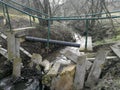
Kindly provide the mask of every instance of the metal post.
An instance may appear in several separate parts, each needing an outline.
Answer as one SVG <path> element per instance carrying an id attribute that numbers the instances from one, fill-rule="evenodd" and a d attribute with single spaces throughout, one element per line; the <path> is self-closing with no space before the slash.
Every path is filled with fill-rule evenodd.
<path id="1" fill-rule="evenodd" d="M 88 40 L 87 42 L 88 36 L 88 28 L 89 24 L 87 19 L 86 21 L 86 37 L 85 46 L 85 50 L 87 50 L 87 44 Z"/>
<path id="2" fill-rule="evenodd" d="M 30 24 L 31 27 L 32 25 L 31 16 L 29 16 Z"/>
<path id="3" fill-rule="evenodd" d="M 31 16 L 29 14 L 30 26 L 32 26 Z M 28 0 L 29 6 L 30 8 L 31 6 L 30 0 Z M 31 10 L 30 9 L 30 14 L 32 14 Z"/>
<path id="4" fill-rule="evenodd" d="M 5 13 L 5 6 L 6 5 L 2 4 L 3 13 L 4 17 L 6 16 Z"/>
<path id="5" fill-rule="evenodd" d="M 49 48 L 49 44 L 50 36 L 50 20 L 48 20 L 48 33 L 47 44 L 47 48 Z"/>
<path id="6" fill-rule="evenodd" d="M 9 25 L 10 30 L 12 33 L 12 28 L 10 20 L 10 18 L 7 5 L 5 5 L 6 13 L 7 17 L 7 21 Z"/>

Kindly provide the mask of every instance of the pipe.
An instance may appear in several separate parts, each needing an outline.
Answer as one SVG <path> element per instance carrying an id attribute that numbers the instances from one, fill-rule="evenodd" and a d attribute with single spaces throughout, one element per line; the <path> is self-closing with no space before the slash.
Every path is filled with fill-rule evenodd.
<path id="1" fill-rule="evenodd" d="M 62 45 L 67 46 L 76 47 L 80 47 L 80 44 L 75 44 L 77 43 L 63 41 L 53 40 L 52 41 L 50 38 L 49 43 Z M 48 41 L 48 39 L 39 38 L 35 37 L 27 36 L 25 38 L 26 41 L 37 42 L 42 42 L 47 43 Z"/>

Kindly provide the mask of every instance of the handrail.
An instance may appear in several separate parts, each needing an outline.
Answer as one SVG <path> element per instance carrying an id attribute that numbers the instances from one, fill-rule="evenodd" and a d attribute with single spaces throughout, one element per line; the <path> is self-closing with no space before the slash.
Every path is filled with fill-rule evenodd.
<path id="1" fill-rule="evenodd" d="M 65 17 L 63 18 L 72 18 L 81 17 L 90 16 L 99 15 L 103 14 L 102 15 L 107 13 L 105 12 L 100 12 L 102 13 L 97 13 L 89 14 L 85 15 L 83 14 L 79 16 L 75 16 Z M 35 9 L 28 7 L 27 7 L 16 2 L 12 0 L 9 2 L 12 2 L 20 6 L 22 6 L 26 8 L 35 12 L 37 12 L 43 15 L 48 16 L 47 14 L 40 12 Z M 113 11 L 108 12 L 110 13 L 115 13 L 120 12 L 120 10 L 117 10 Z M 54 18 L 59 18 L 59 17 L 51 17 Z M 61 18 L 63 17 L 60 17 L 60 19 Z"/>
<path id="2" fill-rule="evenodd" d="M 18 11 L 25 14 L 33 17 L 36 18 L 43 20 L 46 20 L 44 18 L 37 16 L 31 14 L 23 10 L 17 8 L 7 3 L 5 3 L 5 2 L 0 0 L 0 4 L 1 3 L 5 5 Z"/>
<path id="3" fill-rule="evenodd" d="M 33 15 L 23 10 L 16 8 L 13 6 L 7 3 L 5 3 L 5 2 L 0 0 L 1 3 L 7 5 L 7 6 L 16 10 L 25 14 L 33 17 L 36 18 L 43 20 L 52 20 L 50 21 L 57 20 L 92 20 L 103 19 L 116 18 L 120 18 L 120 16 L 116 16 L 106 17 L 91 17 L 93 18 L 89 17 L 88 18 L 84 17 L 79 17 L 81 16 L 77 17 L 51 17 L 45 18 Z M 114 13 L 118 11 L 112 11 L 109 13 Z M 87 17 L 89 15 L 88 13 Z M 104 14 L 103 12 L 102 14 Z"/>
<path id="4" fill-rule="evenodd" d="M 89 14 L 85 15 L 83 14 L 79 16 L 75 16 L 65 17 L 63 18 L 78 18 L 76 17 L 80 18 L 79 17 L 92 16 L 97 15 L 106 14 L 106 12 L 100 12 L 102 13 L 97 13 Z M 28 7 L 25 6 L 16 2 L 12 0 L 9 2 L 12 2 L 18 5 L 26 8 L 35 12 L 39 13 L 43 15 L 48 16 L 48 15 L 39 11 L 38 11 L 35 9 Z M 120 10 L 117 10 L 113 11 L 108 12 L 110 13 L 115 13 L 120 12 Z M 59 17 L 51 17 L 54 18 L 59 18 Z M 61 18 L 63 17 L 60 17 L 60 19 Z"/>
<path id="5" fill-rule="evenodd" d="M 99 13 L 87 14 L 88 15 L 83 14 L 79 16 L 75 16 L 63 17 L 51 17 L 54 18 L 77 18 L 84 17 L 88 16 L 86 17 L 97 15 L 101 15 L 106 14 L 106 12 L 103 12 Z M 112 11 L 109 11 L 109 13 L 115 13 L 120 12 L 120 10 L 116 10 Z"/>
<path id="6" fill-rule="evenodd" d="M 43 13 L 37 10 L 23 5 L 16 2 L 12 0 L 9 2 L 11 2 L 22 7 L 24 7 L 34 12 L 39 13 L 45 16 L 49 16 L 47 15 L 49 14 Z"/>
<path id="7" fill-rule="evenodd" d="M 59 20 L 63 21 L 61 20 L 93 20 L 106 19 L 116 18 L 120 18 L 120 16 L 111 16 L 107 17 L 91 17 L 93 18 L 89 17 L 85 17 L 81 18 L 82 17 L 78 18 L 79 17 L 75 18 L 77 17 L 73 18 L 68 18 L 70 17 L 66 18 L 64 17 L 54 18 L 50 17 L 52 18 L 44 18 L 47 20 L 55 21 Z"/>

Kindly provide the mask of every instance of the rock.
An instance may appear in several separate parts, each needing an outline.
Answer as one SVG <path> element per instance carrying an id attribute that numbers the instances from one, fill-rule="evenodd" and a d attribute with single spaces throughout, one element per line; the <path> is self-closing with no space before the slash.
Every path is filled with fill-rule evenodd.
<path id="1" fill-rule="evenodd" d="M 12 77 L 6 77 L 8 78 L 4 78 L 4 79 L 0 81 L 0 90 L 40 90 L 39 87 L 40 89 L 39 84 L 39 80 L 38 79 L 34 79 L 24 80 L 24 79 L 14 83 L 13 82 L 12 83 L 13 79 Z"/>
<path id="2" fill-rule="evenodd" d="M 73 83 L 75 71 L 75 65 L 70 65 L 64 68 L 63 69 L 59 76 L 52 79 L 51 88 L 51 90 L 73 90 Z"/>
<path id="3" fill-rule="evenodd" d="M 39 72 L 41 69 L 39 65 L 41 64 L 42 60 L 42 56 L 39 54 L 33 53 L 30 64 L 28 65 L 32 68 L 34 68 L 38 70 Z"/>
<path id="4" fill-rule="evenodd" d="M 13 88 L 12 81 L 11 83 L 12 78 L 10 77 L 9 77 L 2 79 L 0 82 L 0 90 L 15 90 Z"/>
<path id="5" fill-rule="evenodd" d="M 40 90 L 39 87 L 39 80 L 35 79 L 31 82 L 27 82 L 30 84 L 28 84 L 26 89 L 23 90 Z"/>
<path id="6" fill-rule="evenodd" d="M 5 58 L 0 58 L 1 62 L 0 67 L 0 79 L 2 79 L 12 74 L 12 63 L 7 61 L 4 59 Z M 5 60 L 5 61 L 3 61 L 1 60 Z"/>
<path id="7" fill-rule="evenodd" d="M 52 68 L 51 66 L 51 68 L 47 74 L 42 77 L 42 84 L 47 85 L 45 86 L 50 86 L 52 79 L 57 76 L 58 72 L 60 68 L 60 63 L 56 62 L 53 66 Z"/>
<path id="8" fill-rule="evenodd" d="M 32 62 L 36 64 L 40 64 L 42 61 L 42 56 L 39 54 L 33 53 L 31 60 Z"/>
<path id="9" fill-rule="evenodd" d="M 44 71 L 48 71 L 50 69 L 51 65 L 49 61 L 47 60 L 43 60 L 43 63 L 42 61 L 40 65 L 44 67 Z"/>
<path id="10" fill-rule="evenodd" d="M 61 53 L 68 58 L 70 60 L 75 63 L 82 63 L 84 61 L 81 61 L 80 57 L 81 57 L 80 53 L 76 52 L 72 52 L 74 51 L 67 49 L 69 50 L 67 50 L 64 52 Z"/>
<path id="11" fill-rule="evenodd" d="M 68 60 L 64 55 L 60 55 L 62 56 L 56 57 L 56 62 L 61 63 L 63 65 L 69 65 L 71 62 L 71 60 Z"/>

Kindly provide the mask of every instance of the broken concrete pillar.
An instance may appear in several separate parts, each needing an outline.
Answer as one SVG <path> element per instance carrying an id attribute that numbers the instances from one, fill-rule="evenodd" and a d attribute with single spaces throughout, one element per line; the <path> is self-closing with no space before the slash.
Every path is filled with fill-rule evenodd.
<path id="1" fill-rule="evenodd" d="M 21 75 L 21 67 L 22 61 L 20 57 L 20 38 L 15 38 L 15 33 L 13 32 L 8 31 L 7 34 L 7 39 L 8 53 L 8 59 L 12 61 L 10 62 L 13 62 L 13 73 L 12 73 L 14 77 L 20 77 Z"/>
<path id="2" fill-rule="evenodd" d="M 20 62 L 22 62 L 21 58 L 14 58 L 13 63 L 13 74 L 12 72 L 13 77 L 16 77 L 14 78 L 19 77 L 21 76 L 21 69 L 22 63 Z"/>
<path id="3" fill-rule="evenodd" d="M 15 41 L 15 34 L 10 32 L 7 32 L 7 46 L 8 54 L 8 58 L 9 60 L 13 60 L 15 58 L 16 54 L 16 51 L 15 48 L 16 50 L 15 46 L 16 48 Z"/>

